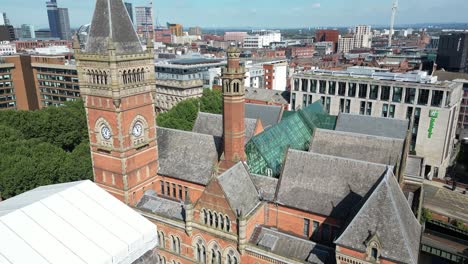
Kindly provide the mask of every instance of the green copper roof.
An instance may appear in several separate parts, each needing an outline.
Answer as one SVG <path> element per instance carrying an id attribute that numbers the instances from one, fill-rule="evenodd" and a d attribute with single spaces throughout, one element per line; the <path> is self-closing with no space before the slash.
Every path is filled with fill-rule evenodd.
<path id="1" fill-rule="evenodd" d="M 312 135 L 315 128 L 329 129 L 334 130 L 336 122 L 336 117 L 328 115 L 324 110 L 319 101 L 301 110 L 292 113 L 276 125 L 253 137 L 246 146 L 247 161 L 251 173 L 264 175 L 274 177 L 279 177 L 287 150 L 290 148 L 297 150 L 308 150 Z"/>

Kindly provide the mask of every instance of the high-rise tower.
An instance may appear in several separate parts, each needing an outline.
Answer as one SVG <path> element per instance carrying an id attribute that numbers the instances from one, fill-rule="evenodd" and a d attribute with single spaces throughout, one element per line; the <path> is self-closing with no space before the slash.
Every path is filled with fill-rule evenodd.
<path id="1" fill-rule="evenodd" d="M 224 152 L 221 164 L 221 169 L 227 169 L 239 161 L 246 161 L 245 146 L 245 90 L 244 86 L 245 68 L 240 63 L 240 49 L 233 46 L 227 50 L 228 62 L 227 68 L 224 68 L 222 73 L 223 89 L 223 134 Z"/>
<path id="2" fill-rule="evenodd" d="M 77 39 L 74 43 L 81 90 L 86 109 L 93 164 L 94 178 L 97 184 L 124 202 L 133 205 L 139 200 L 145 190 L 153 188 L 158 168 L 158 153 L 156 137 L 156 117 L 153 95 L 155 91 L 154 59 L 152 42 L 148 43 L 146 52 L 144 51 L 130 20 L 122 0 L 97 0 L 95 11 L 86 48 L 82 53 Z"/>

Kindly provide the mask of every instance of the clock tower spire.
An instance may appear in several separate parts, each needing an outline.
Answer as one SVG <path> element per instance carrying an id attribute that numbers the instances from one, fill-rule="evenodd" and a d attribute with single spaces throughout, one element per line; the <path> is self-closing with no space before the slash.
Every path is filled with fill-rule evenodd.
<path id="1" fill-rule="evenodd" d="M 93 165 L 94 179 L 96 183 L 122 201 L 133 206 L 140 198 L 145 190 L 153 189 L 158 167 L 158 153 L 156 137 L 156 116 L 154 104 L 155 83 L 153 46 L 148 44 L 146 52 L 142 47 L 128 15 L 122 0 L 97 0 L 88 40 L 85 50 L 81 51 L 78 46 L 74 47 L 80 83 L 80 87 L 86 110 Z"/>

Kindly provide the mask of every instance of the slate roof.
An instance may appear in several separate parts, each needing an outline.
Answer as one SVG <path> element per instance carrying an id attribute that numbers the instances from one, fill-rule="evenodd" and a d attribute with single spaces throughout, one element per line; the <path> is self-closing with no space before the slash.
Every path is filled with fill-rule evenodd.
<path id="1" fill-rule="evenodd" d="M 242 212 L 245 216 L 249 215 L 252 210 L 257 207 L 260 202 L 259 195 L 250 175 L 245 166 L 241 161 L 226 171 L 217 178 L 226 196 L 226 198 L 234 211 L 239 213 Z"/>
<path id="2" fill-rule="evenodd" d="M 223 133 L 223 122 L 222 115 L 209 113 L 199 112 L 192 131 L 196 133 L 215 136 L 222 139 Z M 257 123 L 256 119 L 245 118 L 245 143 L 246 145 L 253 136 L 254 136 L 255 130 Z"/>
<path id="3" fill-rule="evenodd" d="M 245 114 L 246 118 L 256 119 L 260 119 L 262 123 L 264 129 L 275 125 L 281 121 L 283 109 L 281 106 L 268 105 L 250 104 L 245 104 Z"/>
<path id="4" fill-rule="evenodd" d="M 213 136 L 189 132 L 157 127 L 157 137 L 159 156 L 159 169 L 158 174 L 187 181 L 198 184 L 205 185 L 209 182 L 215 165 L 217 164 L 219 156 L 221 152 L 221 139 Z"/>
<path id="5" fill-rule="evenodd" d="M 110 39 L 113 42 L 116 54 L 127 54 L 142 53 L 143 49 L 134 28 L 127 11 L 122 1 L 123 0 L 97 0 L 95 9 L 85 50 L 87 53 L 100 54 L 107 54 Z"/>
<path id="6" fill-rule="evenodd" d="M 320 245 L 308 240 L 303 239 L 275 230 L 260 226 L 257 226 L 254 231 L 249 243 L 253 244 L 262 249 L 270 252 L 274 254 L 298 261 L 308 263 L 325 264 L 335 263 L 335 255 L 333 250 L 327 247 Z"/>
<path id="7" fill-rule="evenodd" d="M 90 181 L 80 181 L 69 183 L 43 186 L 24 193 L 0 203 L 0 263 L 10 263 L 14 264 L 27 263 L 110 263 L 115 264 L 132 263 L 157 245 L 157 230 L 152 223 L 101 188 Z"/>
<path id="8" fill-rule="evenodd" d="M 144 211 L 147 211 L 155 214 L 164 216 L 166 217 L 183 221 L 184 219 L 183 215 L 184 207 L 182 203 L 163 198 L 157 196 L 156 192 L 152 190 L 147 190 L 136 206 L 138 208 Z"/>
<path id="9" fill-rule="evenodd" d="M 382 247 L 381 252 L 381 256 L 386 259 L 399 263 L 418 263 L 418 259 L 421 231 L 421 227 L 413 213 L 392 172 L 388 170 L 388 173 L 381 179 L 379 183 L 341 235 L 335 242 L 338 245 L 353 249 L 362 252 L 366 252 L 366 247 L 365 242 L 372 236 L 376 235 Z"/>
<path id="10" fill-rule="evenodd" d="M 409 124 L 407 120 L 403 120 L 388 118 L 384 118 L 367 116 L 350 114 L 346 114 L 342 113 L 338 117 L 335 130 L 369 135 L 402 139 L 405 139 Z"/>
<path id="11" fill-rule="evenodd" d="M 268 177 L 260 175 L 251 175 L 251 177 L 258 191 L 258 192 L 263 200 L 273 202 L 274 200 L 276 190 L 278 183 L 278 179 L 270 177 Z"/>
<path id="12" fill-rule="evenodd" d="M 279 91 L 261 88 L 257 88 L 247 87 L 245 89 L 245 97 L 248 99 L 261 101 L 268 102 L 277 103 L 285 105 L 289 105 L 289 99 L 290 93 L 287 91 Z"/>
<path id="13" fill-rule="evenodd" d="M 468 80 L 468 73 L 453 72 L 449 72 L 441 70 L 437 71 L 436 71 L 432 74 L 437 77 L 438 77 L 438 81 L 452 81 L 457 79 L 464 80 Z"/>
<path id="14" fill-rule="evenodd" d="M 404 144 L 404 139 L 399 139 L 382 137 L 359 134 L 346 132 L 316 129 L 309 150 L 310 152 L 353 159 L 375 163 L 384 164 L 394 166 L 400 161 L 403 152 Z"/>
<path id="15" fill-rule="evenodd" d="M 340 219 L 346 219 L 352 208 L 359 203 L 381 176 L 385 174 L 388 166 L 384 165 L 307 152 L 294 150 L 288 150 L 283 172 L 279 180 L 278 189 L 276 195 L 276 200 L 279 204 L 298 209 Z"/>

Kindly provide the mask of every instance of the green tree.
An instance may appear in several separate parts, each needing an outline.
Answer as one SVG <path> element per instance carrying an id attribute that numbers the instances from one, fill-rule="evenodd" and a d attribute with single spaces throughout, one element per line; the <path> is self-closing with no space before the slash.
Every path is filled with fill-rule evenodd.
<path id="1" fill-rule="evenodd" d="M 169 111 L 164 113 L 159 114 L 157 118 L 157 122 L 158 126 L 162 127 L 188 131 L 192 130 L 197 117 L 199 111 L 204 112 L 218 114 L 222 114 L 222 95 L 220 91 L 212 91 L 208 89 L 205 89 L 201 98 L 193 99 L 186 100 L 179 103 L 175 106 Z"/>

